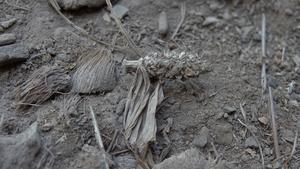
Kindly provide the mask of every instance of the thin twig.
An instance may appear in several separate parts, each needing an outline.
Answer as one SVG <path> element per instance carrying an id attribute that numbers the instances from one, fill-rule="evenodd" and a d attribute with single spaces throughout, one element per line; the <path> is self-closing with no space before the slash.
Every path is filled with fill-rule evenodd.
<path id="1" fill-rule="evenodd" d="M 51 5 L 58 14 L 70 25 L 81 34 L 85 36 L 91 40 L 98 43 L 102 45 L 109 46 L 107 47 L 111 46 L 111 44 L 100 40 L 96 37 L 92 35 L 91 35 L 86 31 L 80 27 L 76 25 L 63 14 L 60 10 L 61 9 L 58 4 L 56 0 L 48 0 Z M 127 48 L 125 47 L 114 45 L 115 49 L 121 52 L 128 52 Z"/>
<path id="2" fill-rule="evenodd" d="M 131 151 L 130 149 L 126 149 L 118 151 L 114 152 L 111 152 L 110 154 L 115 156 L 116 155 L 117 155 Z"/>
<path id="3" fill-rule="evenodd" d="M 285 49 L 287 48 L 283 47 L 282 50 L 282 54 L 281 61 L 284 62 L 285 54 Z"/>
<path id="4" fill-rule="evenodd" d="M 261 36 L 261 46 L 262 44 L 261 48 L 262 52 L 260 60 L 262 64 L 261 77 L 262 93 L 263 95 L 267 88 L 266 71 L 266 66 L 264 61 L 266 54 L 266 36 L 265 38 L 266 34 L 266 19 L 265 14 L 262 14 L 262 19 Z"/>
<path id="5" fill-rule="evenodd" d="M 19 102 L 17 103 L 15 104 L 18 105 L 26 105 L 35 107 L 39 107 L 43 105 L 37 104 L 25 103 Z"/>
<path id="6" fill-rule="evenodd" d="M 262 59 L 266 56 L 266 18 L 264 12 L 262 15 L 262 21 L 261 34 L 261 38 L 262 56 L 261 55 Z"/>
<path id="7" fill-rule="evenodd" d="M 109 43 L 98 40 L 96 37 L 89 35 L 89 33 L 80 27 L 76 25 L 70 20 L 60 11 L 61 9 L 56 0 L 49 0 L 49 2 L 56 12 L 69 24 L 75 29 L 85 36 L 96 42 L 98 42 L 98 43 L 103 45 L 110 46 L 110 44 Z"/>
<path id="8" fill-rule="evenodd" d="M 220 156 L 213 142 L 211 142 L 212 147 L 216 157 L 217 158 L 214 158 L 218 160 L 220 157 Z"/>
<path id="9" fill-rule="evenodd" d="M 297 146 L 298 136 L 298 131 L 297 129 L 296 134 L 294 140 L 293 146 L 290 156 L 290 158 L 291 160 L 295 152 Z"/>
<path id="10" fill-rule="evenodd" d="M 0 120 L 0 132 L 2 130 L 2 126 L 4 121 L 4 114 L 2 113 Z"/>
<path id="11" fill-rule="evenodd" d="M 266 64 L 264 63 L 262 64 L 261 77 L 261 81 L 262 91 L 262 95 L 266 92 L 267 88 L 267 84 L 266 69 Z"/>
<path id="12" fill-rule="evenodd" d="M 110 12 L 111 15 L 110 15 L 113 19 L 119 28 L 121 32 L 125 37 L 130 46 L 133 50 L 138 56 L 142 57 L 142 53 L 131 38 L 129 36 L 127 32 L 122 24 L 122 23 L 118 17 L 112 12 L 112 4 L 110 0 L 106 0 L 106 3 Z"/>
<path id="13" fill-rule="evenodd" d="M 113 151 L 112 150 L 113 148 L 117 137 L 119 132 L 117 131 L 119 130 L 115 130 L 114 134 L 111 141 L 109 146 L 107 150 L 107 152 Z"/>
<path id="14" fill-rule="evenodd" d="M 293 145 L 293 146 L 292 150 L 290 154 L 281 156 L 280 158 L 286 157 L 284 156 L 289 156 L 285 161 L 282 168 L 285 169 L 287 169 L 291 167 L 289 166 L 294 155 L 296 151 L 297 144 L 298 138 L 298 129 L 297 129 L 294 140 Z M 278 160 L 279 158 L 275 159 Z"/>
<path id="15" fill-rule="evenodd" d="M 245 123 L 247 120 L 246 113 L 244 109 L 242 104 L 240 102 L 240 109 L 243 116 Z"/>
<path id="16" fill-rule="evenodd" d="M 107 159 L 106 154 L 102 140 L 100 132 L 96 119 L 94 112 L 92 108 L 92 106 L 90 106 L 90 112 L 92 117 L 92 121 L 94 128 L 96 140 L 97 140 L 99 148 L 103 156 L 103 158 L 105 162 L 105 168 L 108 169 L 109 169 L 109 165 L 106 160 Z"/>
<path id="17" fill-rule="evenodd" d="M 262 161 L 262 168 L 264 169 L 265 167 L 265 165 L 263 153 L 261 145 L 258 139 L 254 133 L 248 125 L 244 123 L 239 119 L 238 118 L 239 123 L 248 129 L 251 134 L 257 143 L 259 148 L 260 153 Z"/>
<path id="18" fill-rule="evenodd" d="M 278 139 L 277 130 L 275 118 L 275 112 L 273 102 L 272 91 L 270 86 L 269 89 L 269 105 L 271 118 L 272 122 L 271 121 L 272 126 L 273 138 L 274 145 L 276 158 L 279 158 L 280 156 L 279 150 Z"/>
<path id="19" fill-rule="evenodd" d="M 174 32 L 171 37 L 171 39 L 174 39 L 180 28 L 184 21 L 186 12 L 186 5 L 184 1 L 181 5 L 181 17 L 180 21 L 177 26 Z"/>

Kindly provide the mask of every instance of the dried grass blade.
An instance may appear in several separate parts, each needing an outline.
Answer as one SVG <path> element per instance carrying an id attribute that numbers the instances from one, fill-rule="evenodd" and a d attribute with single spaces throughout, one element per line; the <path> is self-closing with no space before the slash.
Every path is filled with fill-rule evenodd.
<path id="1" fill-rule="evenodd" d="M 157 140 L 156 139 L 156 134 L 157 128 L 155 115 L 157 110 L 157 106 L 163 101 L 164 97 L 163 91 L 161 85 L 158 83 L 154 91 L 151 95 L 149 99 L 149 101 L 147 105 L 147 109 L 143 120 L 143 124 L 142 124 L 140 133 L 137 145 L 139 149 L 142 154 L 146 154 L 147 150 L 144 148 L 147 148 L 149 142 Z"/>
<path id="2" fill-rule="evenodd" d="M 103 143 L 101 136 L 101 135 L 97 122 L 94 112 L 91 106 L 90 107 L 90 111 L 92 119 L 93 127 L 94 125 L 95 136 L 100 150 L 102 154 L 103 158 L 105 162 L 105 168 L 108 169 L 109 169 L 109 165 L 107 161 L 105 160 L 109 158 L 106 157 L 106 154 Z"/>
<path id="3" fill-rule="evenodd" d="M 280 158 L 280 154 L 279 149 L 278 140 L 277 129 L 275 117 L 275 112 L 273 103 L 273 99 L 272 94 L 271 87 L 269 87 L 269 105 L 271 118 L 272 122 L 271 121 L 272 127 L 272 132 L 274 145 L 276 158 Z"/>

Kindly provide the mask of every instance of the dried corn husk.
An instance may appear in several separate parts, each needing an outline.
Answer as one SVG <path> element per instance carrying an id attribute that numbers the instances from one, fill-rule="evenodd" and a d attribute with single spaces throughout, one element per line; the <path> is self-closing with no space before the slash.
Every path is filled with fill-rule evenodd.
<path id="1" fill-rule="evenodd" d="M 150 80 L 146 71 L 143 67 L 139 67 L 136 73 L 135 79 L 132 85 L 128 94 L 126 105 L 124 112 L 124 119 L 125 137 L 128 141 L 131 146 L 138 149 L 140 154 L 145 157 L 148 150 L 148 145 L 150 141 L 155 141 L 156 137 L 156 131 L 157 129 L 155 115 L 157 106 L 161 103 L 164 97 L 162 89 L 160 84 L 157 84 L 154 91 L 151 93 L 150 86 Z"/>
<path id="2" fill-rule="evenodd" d="M 59 91 L 61 91 L 67 88 L 69 84 L 70 80 L 70 78 L 62 67 L 56 66 L 43 66 L 37 70 L 22 84 L 16 88 L 15 92 L 17 103 L 17 109 L 21 109 L 31 104 L 40 104 L 44 102 L 50 98 L 53 94 Z"/>
<path id="3" fill-rule="evenodd" d="M 99 49 L 95 51 L 86 56 L 81 58 L 79 65 L 77 69 L 72 78 L 72 91 L 78 93 L 86 93 L 101 92 L 113 90 L 117 83 L 116 74 L 116 64 L 114 60 L 112 59 L 111 52 L 107 50 L 101 49 Z"/>
<path id="4" fill-rule="evenodd" d="M 205 72 L 210 71 L 208 64 L 203 60 L 199 59 L 199 57 L 195 54 L 183 51 L 170 51 L 162 53 L 155 52 L 151 53 L 144 57 L 138 60 L 132 61 L 124 60 L 123 65 L 128 68 L 136 68 L 142 65 L 146 70 L 151 77 L 155 77 L 161 79 L 165 79 L 182 78 L 197 77 L 201 73 Z"/>

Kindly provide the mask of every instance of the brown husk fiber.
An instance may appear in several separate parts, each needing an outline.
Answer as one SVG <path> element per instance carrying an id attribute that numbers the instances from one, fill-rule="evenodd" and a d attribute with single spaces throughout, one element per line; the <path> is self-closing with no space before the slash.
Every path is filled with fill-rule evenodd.
<path id="1" fill-rule="evenodd" d="M 44 102 L 50 98 L 51 96 L 57 92 L 62 91 L 68 87 L 70 80 L 70 76 L 66 74 L 66 72 L 62 67 L 58 66 L 42 66 L 42 67 L 33 72 L 33 74 L 22 84 L 16 88 L 15 93 L 17 104 L 17 109 L 22 109 L 29 105 L 36 104 L 40 104 Z"/>

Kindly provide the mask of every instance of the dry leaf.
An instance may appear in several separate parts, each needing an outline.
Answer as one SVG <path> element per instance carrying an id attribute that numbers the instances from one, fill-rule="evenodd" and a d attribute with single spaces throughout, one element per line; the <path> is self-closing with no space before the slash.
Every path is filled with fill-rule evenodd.
<path id="1" fill-rule="evenodd" d="M 136 73 L 135 79 L 130 90 L 128 94 L 127 101 L 124 113 L 125 117 L 124 118 L 125 138 L 129 141 L 130 145 L 138 149 L 140 154 L 144 157 L 146 156 L 149 142 L 154 141 L 156 138 L 157 125 L 156 124 L 155 114 L 158 106 L 162 101 L 164 97 L 161 85 L 157 84 L 154 91 L 150 94 L 150 80 L 148 75 L 146 71 L 143 67 L 139 67 Z"/>

